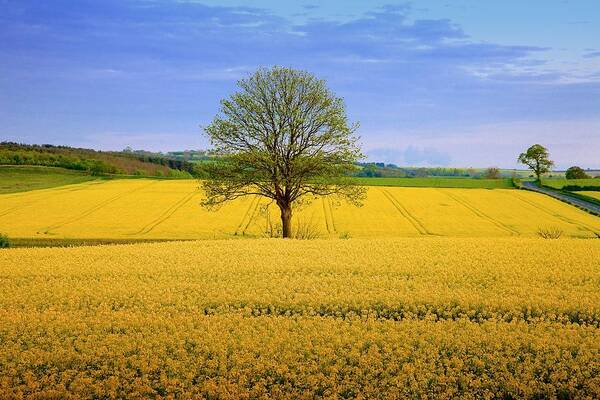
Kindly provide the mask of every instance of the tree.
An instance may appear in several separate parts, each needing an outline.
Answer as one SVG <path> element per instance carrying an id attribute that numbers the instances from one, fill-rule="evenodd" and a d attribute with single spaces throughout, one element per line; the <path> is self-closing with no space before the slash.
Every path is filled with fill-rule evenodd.
<path id="1" fill-rule="evenodd" d="M 490 167 L 486 170 L 485 177 L 488 179 L 499 179 L 500 177 L 500 172 L 499 168 L 495 167 Z"/>
<path id="2" fill-rule="evenodd" d="M 583 169 L 577 166 L 573 166 L 569 168 L 568 168 L 565 174 L 566 179 L 589 179 L 590 177 Z"/>
<path id="3" fill-rule="evenodd" d="M 540 181 L 542 174 L 549 172 L 554 164 L 554 162 L 549 159 L 549 153 L 546 148 L 539 144 L 535 144 L 529 147 L 525 153 L 521 153 L 518 158 L 518 162 L 527 165 L 534 173 L 536 177 L 537 181 Z"/>
<path id="4" fill-rule="evenodd" d="M 212 209 L 226 202 L 243 196 L 256 195 L 270 199 L 280 208 L 283 238 L 291 237 L 293 208 L 298 204 L 305 203 L 318 196 L 336 195 L 356 205 L 360 205 L 365 196 L 365 189 L 352 184 L 348 175 L 356 170 L 355 163 L 363 157 L 357 144 L 358 138 L 355 134 L 358 124 L 348 125 L 344 102 L 328 90 L 324 81 L 318 79 L 309 73 L 288 68 L 274 67 L 270 69 L 260 69 L 249 77 L 238 82 L 239 91 L 222 101 L 220 112 L 205 131 L 218 156 L 218 161 L 208 164 L 206 168 L 209 178 L 201 183 L 207 195 L 203 205 Z"/>
<path id="5" fill-rule="evenodd" d="M 11 244 L 9 239 L 8 236 L 4 235 L 5 234 L 0 233 L 0 248 L 7 248 L 11 247 Z"/>

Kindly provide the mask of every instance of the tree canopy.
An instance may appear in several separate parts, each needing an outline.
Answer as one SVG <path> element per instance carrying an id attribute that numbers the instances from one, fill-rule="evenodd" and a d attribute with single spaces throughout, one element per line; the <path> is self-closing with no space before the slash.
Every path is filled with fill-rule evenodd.
<path id="1" fill-rule="evenodd" d="M 590 177 L 583 169 L 577 166 L 573 166 L 569 168 L 568 168 L 565 174 L 566 179 L 589 179 Z"/>
<path id="2" fill-rule="evenodd" d="M 549 172 L 554 164 L 554 162 L 549 159 L 549 153 L 547 149 L 543 146 L 539 144 L 534 144 L 526 150 L 526 152 L 520 154 L 518 158 L 518 162 L 527 165 L 535 174 L 538 181 L 541 179 L 541 175 L 545 173 Z"/>
<path id="3" fill-rule="evenodd" d="M 318 196 L 337 195 L 354 204 L 360 204 L 365 194 L 365 189 L 352 184 L 348 175 L 356 169 L 355 163 L 363 157 L 358 145 L 357 124 L 348 124 L 343 100 L 332 93 L 323 81 L 306 72 L 282 67 L 262 68 L 250 76 L 237 82 L 240 90 L 221 102 L 221 110 L 205 131 L 220 160 L 207 166 L 209 178 L 202 183 L 207 196 L 203 204 L 211 208 L 242 196 L 257 195 L 271 199 L 280 208 L 283 237 L 291 237 L 292 209 L 294 205 Z"/>

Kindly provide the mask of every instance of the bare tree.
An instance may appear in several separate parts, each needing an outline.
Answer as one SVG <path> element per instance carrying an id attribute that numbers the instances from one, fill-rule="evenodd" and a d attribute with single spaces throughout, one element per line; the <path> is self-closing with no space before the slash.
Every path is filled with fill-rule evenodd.
<path id="1" fill-rule="evenodd" d="M 201 183 L 207 195 L 203 205 L 209 208 L 217 207 L 223 203 L 243 196 L 256 195 L 272 199 L 281 210 L 282 237 L 290 237 L 293 208 L 297 204 L 319 196 L 337 195 L 358 206 L 364 198 L 366 189 L 352 184 L 347 175 L 356 169 L 355 163 L 363 157 L 357 144 L 358 138 L 355 134 L 358 124 L 348 125 L 343 100 L 327 89 L 325 82 L 306 72 L 280 67 L 260 69 L 249 77 L 238 82 L 239 90 L 228 99 L 222 100 L 220 112 L 205 130 L 218 156 L 218 160 L 207 167 L 209 178 Z"/>

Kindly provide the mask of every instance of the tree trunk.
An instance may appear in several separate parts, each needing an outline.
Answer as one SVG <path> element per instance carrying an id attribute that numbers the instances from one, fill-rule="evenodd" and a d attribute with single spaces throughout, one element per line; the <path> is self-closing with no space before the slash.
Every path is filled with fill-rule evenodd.
<path id="1" fill-rule="evenodd" d="M 292 213 L 292 208 L 288 205 L 280 205 L 282 225 L 282 238 L 292 238 L 292 229 L 291 225 Z"/>

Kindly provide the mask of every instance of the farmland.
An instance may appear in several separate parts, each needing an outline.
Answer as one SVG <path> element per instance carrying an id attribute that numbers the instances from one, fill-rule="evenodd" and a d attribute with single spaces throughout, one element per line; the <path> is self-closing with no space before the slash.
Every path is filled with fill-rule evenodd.
<path id="1" fill-rule="evenodd" d="M 365 178 L 355 177 L 353 179 L 355 183 L 370 186 L 387 186 L 410 187 L 430 187 L 453 188 L 482 188 L 486 189 L 505 188 L 513 188 L 512 178 L 492 179 L 453 178 L 432 177 L 422 178 L 378 178 L 380 177 Z"/>
<path id="2" fill-rule="evenodd" d="M 595 199 L 600 200 L 600 191 L 580 191 L 582 192 L 578 192 L 578 193 Z"/>
<path id="3" fill-rule="evenodd" d="M 600 187 L 600 179 L 592 178 L 588 179 L 542 179 L 543 185 L 553 188 L 557 189 L 561 189 L 566 186 L 591 187 Z"/>
<path id="4" fill-rule="evenodd" d="M 54 187 L 85 182 L 91 180 L 98 179 L 80 171 L 71 171 L 60 168 L 44 167 L 36 166 L 10 167 L 0 166 L 0 194 L 27 191 Z"/>
<path id="5" fill-rule="evenodd" d="M 361 208 L 318 197 L 295 212 L 296 224 L 307 224 L 319 234 L 316 240 L 287 240 L 266 238 L 269 224 L 278 220 L 276 207 L 255 196 L 236 200 L 213 212 L 199 206 L 204 196 L 197 180 L 100 179 L 0 196 L 0 231 L 27 244 L 42 240 L 64 244 L 97 246 L 0 249 L 0 398 L 355 398 L 597 398 L 600 394 L 600 245 L 600 219 L 542 194 L 514 189 L 370 186 Z M 538 238 L 539 228 L 557 229 L 564 233 L 558 241 Z M 185 239 L 181 241 L 111 245 L 100 244 Z"/>
<path id="6" fill-rule="evenodd" d="M 195 180 L 158 180 L 136 179 L 128 180 L 89 181 L 84 183 L 28 192 L 0 195 L 0 230 L 13 238 L 68 239 L 209 239 L 251 237 L 264 237 L 268 224 L 278 221 L 278 210 L 257 197 L 247 197 L 226 205 L 216 212 L 203 209 L 199 204 L 204 197 Z M 360 238 L 439 236 L 463 237 L 535 236 L 538 228 L 559 227 L 567 237 L 595 237 L 600 230 L 600 222 L 598 218 L 568 205 L 539 194 L 511 189 L 408 188 L 404 187 L 369 187 L 367 199 L 362 207 L 358 208 L 328 199 L 317 199 L 296 213 L 297 223 L 309 225 L 323 238 L 353 237 Z"/>
<path id="7" fill-rule="evenodd" d="M 298 241 L 264 240 L 180 242 L 56 249 L 11 249 L 0 252 L 0 368 L 0 397 L 75 397 L 140 398 L 156 396 L 243 398 L 296 398 L 369 396 L 386 398 L 421 397 L 515 398 L 530 397 L 597 398 L 600 394 L 600 241 L 568 239 L 556 241 L 516 238 L 404 238 Z"/>

